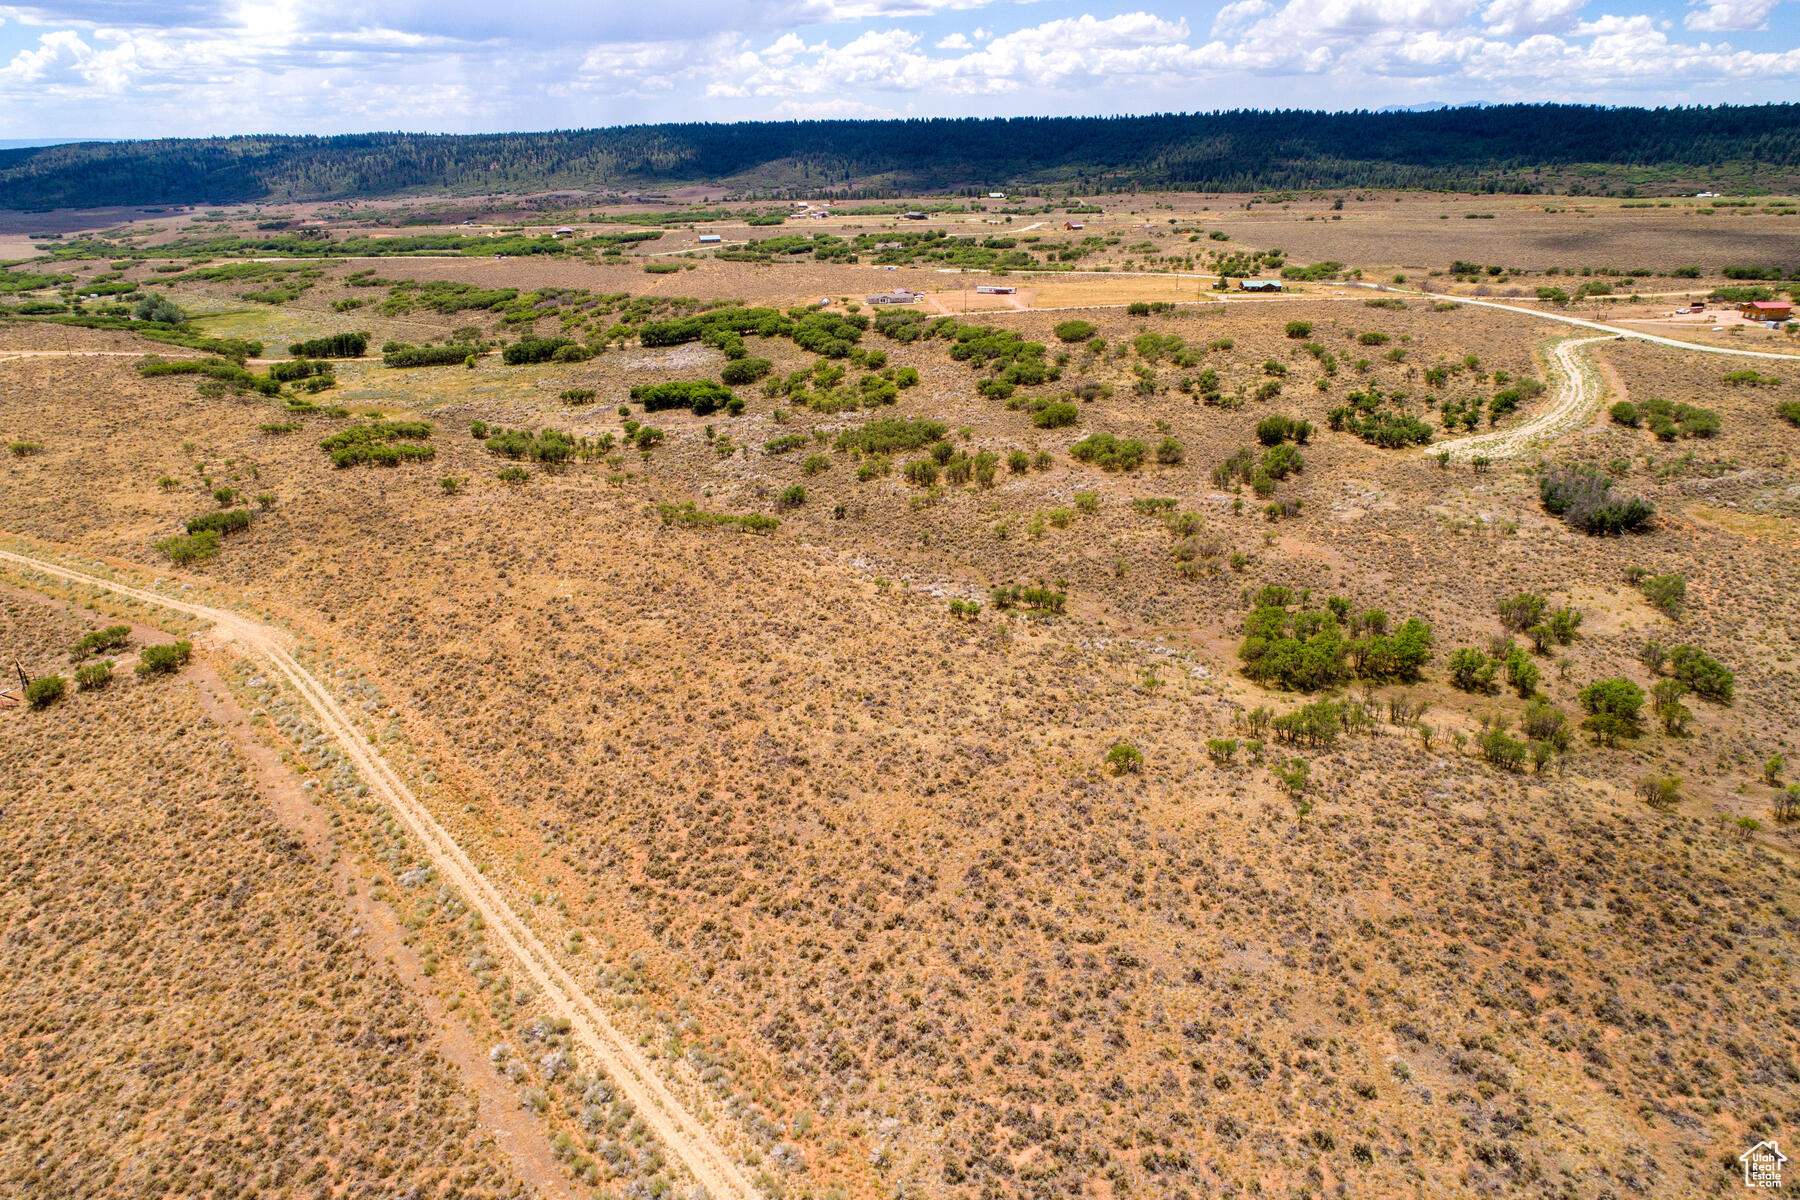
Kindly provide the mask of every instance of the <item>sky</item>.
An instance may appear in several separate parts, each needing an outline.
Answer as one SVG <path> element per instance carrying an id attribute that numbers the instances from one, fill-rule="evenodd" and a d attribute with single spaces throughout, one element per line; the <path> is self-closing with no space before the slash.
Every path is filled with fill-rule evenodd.
<path id="1" fill-rule="evenodd" d="M 1125 0 L 611 0 L 583 5 L 562 0 L 77 0 L 40 6 L 0 5 L 0 139 L 117 138 L 366 131 L 487 132 L 658 122 L 843 117 L 1082 115 L 1286 107 L 1345 109 L 1465 102 L 1566 101 L 1643 105 L 1800 100 L 1800 0 Z"/>

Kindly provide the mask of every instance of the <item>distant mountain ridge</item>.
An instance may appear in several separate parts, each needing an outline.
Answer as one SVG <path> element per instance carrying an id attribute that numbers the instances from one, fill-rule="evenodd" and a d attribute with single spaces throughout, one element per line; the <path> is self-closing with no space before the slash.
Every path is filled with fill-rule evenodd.
<path id="1" fill-rule="evenodd" d="M 1101 118 L 920 119 L 643 125 L 604 129 L 465 135 L 378 133 L 323 137 L 282 135 L 85 143 L 0 150 L 0 207 L 15 209 L 363 198 L 433 191 L 465 194 L 573 189 L 644 190 L 707 182 L 752 195 L 891 195 L 916 191 L 1055 186 L 1080 193 L 1143 187 L 1228 191 L 1360 187 L 1542 192 L 1553 187 L 1674 189 L 1700 178 L 1742 189 L 1779 189 L 1800 185 L 1800 104 L 1656 109 L 1553 105 L 1460 106 L 1419 112 L 1245 111 Z"/>

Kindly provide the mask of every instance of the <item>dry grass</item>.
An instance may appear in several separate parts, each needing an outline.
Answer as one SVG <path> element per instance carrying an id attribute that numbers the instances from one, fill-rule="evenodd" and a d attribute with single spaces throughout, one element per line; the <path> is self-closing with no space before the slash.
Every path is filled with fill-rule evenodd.
<path id="1" fill-rule="evenodd" d="M 432 1195 L 511 1196 L 522 1192 L 475 1124 L 473 1106 L 439 1056 L 416 1001 L 368 954 L 319 866 L 277 822 L 181 678 L 139 683 L 127 675 L 103 691 L 79 693 L 44 713 L 2 713 L 0 842 L 7 873 L 0 895 L 0 979 L 0 1191 L 19 1196 L 318 1196 L 418 1190 Z M 60 659 L 87 623 L 6 592 L 0 596 L 9 647 Z"/>
<path id="2" fill-rule="evenodd" d="M 331 469 L 315 443 L 341 421 L 270 437 L 268 401 L 199 401 L 189 379 L 138 380 L 121 361 L 9 363 L 12 422 L 46 452 L 1 464 L 0 529 L 133 561 L 231 478 L 280 502 L 191 577 L 211 596 L 270 609 L 302 634 L 313 669 L 362 704 L 421 796 L 691 1094 L 790 1195 L 1197 1195 L 1263 1192 L 1691 1196 L 1728 1188 L 1722 1157 L 1795 1122 L 1793 831 L 1772 826 L 1759 766 L 1800 726 L 1792 465 L 1800 435 L 1770 412 L 1796 389 L 1725 389 L 1726 360 L 1631 344 L 1601 345 L 1609 381 L 1720 411 L 1717 439 L 1666 444 L 1607 425 L 1570 435 L 1557 454 L 1624 468 L 1665 517 L 1654 535 L 1606 542 L 1577 535 L 1540 509 L 1530 462 L 1474 474 L 1322 429 L 1350 389 L 1403 392 L 1417 414 L 1536 372 L 1541 327 L 1504 313 L 1307 299 L 1206 307 L 1144 319 L 1097 309 L 1106 354 L 1072 348 L 1061 385 L 1106 384 L 1075 427 L 1048 431 L 974 391 L 975 375 L 933 342 L 876 345 L 923 377 L 893 411 L 942 418 L 960 448 L 1051 452 L 1053 467 L 927 494 L 892 475 L 859 483 L 848 455 L 816 474 L 762 444 L 786 433 L 831 435 L 868 414 L 784 413 L 750 389 L 743 417 L 653 413 L 665 444 L 503 485 L 468 420 L 612 433 L 632 383 L 717 376 L 713 351 L 609 351 L 585 365 L 394 372 L 348 365 L 338 398 L 435 420 L 436 461 L 392 471 Z M 1245 736 L 1250 708 L 1295 706 L 1235 673 L 1244 587 L 1281 582 L 1434 623 L 1439 657 L 1412 696 L 1432 700 L 1433 744 L 1390 724 L 1312 752 L 1304 807 L 1248 751 L 1216 764 L 1205 740 Z M 1575 750 L 1541 776 L 1498 773 L 1461 740 L 1521 701 L 1456 693 L 1442 682 L 1448 651 L 1499 635 L 1494 599 L 1529 588 L 1585 610 L 1581 639 L 1544 662 L 1545 692 L 1568 712 L 1582 683 L 1614 673 L 1652 682 L 1636 655 L 1646 637 L 1694 641 L 1738 671 L 1736 707 L 1694 703 L 1696 736 Z M 1321 425 L 1279 496 L 1304 500 L 1300 516 L 1274 525 L 1210 472 L 1276 411 Z M 419 927 L 498 1036 L 517 1039 L 533 1017 L 440 910 Z M 770 538 L 685 530 L 656 520 L 657 501 L 764 512 L 795 482 L 809 494 Z M 1186 462 L 1113 476 L 1071 460 L 1068 444 L 1094 430 L 1185 443 Z M 1039 579 L 1070 594 L 1065 617 L 951 619 L 945 601 Z M 1223 347 L 1135 392 L 1130 340 L 1145 329 Z M 679 293 L 775 299 L 791 274 L 715 263 L 675 278 Z M 1184 569 L 1161 522 L 1128 502 L 1170 496 L 1220 548 L 1213 571 Z M 382 267 L 617 289 L 575 263 Z M 1621 582 L 1627 564 L 1689 575 L 1689 615 L 1676 627 Z M 1681 774 L 1688 799 L 1670 815 L 1646 808 L 1629 789 L 1652 769 Z M 573 1097 L 546 1089 L 545 1119 L 603 1159 Z M 318 764 L 357 826 L 381 826 L 328 758 Z M 1207 367 L 1238 406 L 1205 404 L 1177 386 Z M 1341 362 L 1332 377 L 1282 327 L 1298 318 Z M 1118 740 L 1145 754 L 1142 774 L 1111 775 L 1101 761 Z M 991 317 L 1052 345 L 1056 313 Z M 1437 391 L 1422 373 L 1472 354 L 1481 362 Z M 639 1147 L 602 1186 L 656 1177 Z M 786 371 L 811 362 L 786 342 L 751 347 Z M 282 318 L 329 325 L 322 287 Z M 1279 398 L 1251 400 L 1272 360 L 1287 368 Z M 1721 821 L 1741 814 L 1771 825 L 1754 838 Z M 557 396 L 593 387 L 599 402 L 571 410 Z M 280 726 L 298 762 L 307 735 Z"/>

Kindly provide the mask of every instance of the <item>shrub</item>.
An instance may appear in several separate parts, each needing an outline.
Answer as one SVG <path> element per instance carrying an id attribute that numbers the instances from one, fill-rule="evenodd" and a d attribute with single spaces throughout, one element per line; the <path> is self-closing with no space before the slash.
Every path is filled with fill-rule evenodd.
<path id="1" fill-rule="evenodd" d="M 1110 433 L 1095 433 L 1072 446 L 1071 453 L 1077 460 L 1099 466 L 1108 471 L 1131 471 L 1141 465 L 1148 452 L 1144 443 L 1137 439 L 1121 439 Z"/>
<path id="2" fill-rule="evenodd" d="M 1206 740 L 1206 746 L 1209 756 L 1214 762 L 1222 765 L 1229 764 L 1233 759 L 1238 749 L 1239 744 L 1236 739 L 1220 739 L 1214 738 Z"/>
<path id="3" fill-rule="evenodd" d="M 727 405 L 737 398 L 726 387 L 708 380 L 693 381 L 674 381 L 661 384 L 637 386 L 631 389 L 630 398 L 643 404 L 645 412 L 683 408 L 689 409 L 696 415 L 705 416 Z"/>
<path id="4" fill-rule="evenodd" d="M 213 530 L 205 530 L 191 535 L 180 535 L 157 541 L 154 547 L 164 553 L 177 565 L 187 565 L 209 559 L 218 553 L 221 545 L 219 532 Z"/>
<path id="5" fill-rule="evenodd" d="M 561 349 L 577 344 L 570 339 L 559 337 L 543 338 L 528 336 L 506 346 L 502 352 L 503 362 L 508 365 L 521 365 L 551 361 Z"/>
<path id="6" fill-rule="evenodd" d="M 297 342 L 289 346 L 290 355 L 295 358 L 358 358 L 365 353 L 369 338 L 367 332 L 348 332 Z"/>
<path id="7" fill-rule="evenodd" d="M 333 375 L 334 371 L 331 363 L 327 361 L 304 359 L 299 359 L 289 362 L 278 362 L 270 365 L 268 371 L 269 377 L 278 382 L 291 382 L 316 377 L 324 377 Z"/>
<path id="8" fill-rule="evenodd" d="M 1301 320 L 1287 322 L 1285 329 L 1286 336 L 1291 339 L 1302 340 L 1310 336 L 1314 328 L 1312 322 Z"/>
<path id="9" fill-rule="evenodd" d="M 1304 458 L 1294 446 L 1284 444 L 1269 447 L 1264 453 L 1260 462 L 1259 471 L 1273 480 L 1283 480 L 1290 474 L 1299 473 L 1304 470 Z"/>
<path id="10" fill-rule="evenodd" d="M 1674 677 L 1702 697 L 1723 704 L 1731 704 L 1734 693 L 1734 674 L 1695 646 L 1683 644 L 1669 649 L 1668 660 Z"/>
<path id="11" fill-rule="evenodd" d="M 1492 690 L 1499 665 L 1481 651 L 1474 648 L 1462 648 L 1453 653 L 1449 661 L 1448 667 L 1452 684 L 1460 690 L 1476 693 L 1485 693 Z"/>
<path id="12" fill-rule="evenodd" d="M 778 509 L 789 509 L 803 505 L 806 500 L 806 491 L 803 486 L 796 484 L 783 489 L 776 498 L 776 505 Z"/>
<path id="13" fill-rule="evenodd" d="M 465 363 L 471 356 L 480 354 L 479 348 L 469 345 L 453 344 L 430 346 L 415 346 L 404 343 L 388 343 L 383 349 L 383 366 L 390 368 L 414 368 Z"/>
<path id="14" fill-rule="evenodd" d="M 140 656 L 140 662 L 136 669 L 137 675 L 146 677 L 173 673 L 188 662 L 191 656 L 192 646 L 190 641 L 182 640 L 167 644 L 146 646 Z"/>
<path id="15" fill-rule="evenodd" d="M 113 678 L 113 664 L 109 659 L 96 663 L 86 664 L 77 668 L 74 673 L 74 679 L 79 690 L 86 691 L 98 690 L 107 686 Z"/>
<path id="16" fill-rule="evenodd" d="M 1558 466 L 1547 472 L 1540 484 L 1540 498 L 1546 510 L 1563 518 L 1570 526 L 1590 534 L 1607 535 L 1639 530 L 1649 523 L 1655 512 L 1653 505 L 1641 496 L 1621 497 L 1614 495 L 1610 478 L 1601 471 L 1583 464 Z"/>
<path id="17" fill-rule="evenodd" d="M 1277 414 L 1260 420 L 1256 427 L 1257 438 L 1263 445 L 1272 446 L 1290 440 L 1298 444 L 1306 444 L 1315 428 L 1309 422 Z"/>
<path id="18" fill-rule="evenodd" d="M 1171 436 L 1161 440 L 1155 449 L 1155 458 L 1158 463 L 1164 465 L 1177 465 L 1183 462 L 1185 458 L 1185 450 L 1183 444 L 1175 438 Z"/>
<path id="19" fill-rule="evenodd" d="M 130 637 L 130 627 L 125 625 L 114 625 L 84 635 L 70 650 L 70 661 L 77 661 L 93 655 L 121 649 L 129 645 Z"/>
<path id="20" fill-rule="evenodd" d="M 753 383 L 767 376 L 773 370 L 773 363 L 769 359 L 745 357 L 728 362 L 721 371 L 721 379 L 725 384 L 735 386 Z"/>
<path id="21" fill-rule="evenodd" d="M 940 473 L 939 464 L 933 459 L 928 457 L 918 459 L 908 463 L 903 471 L 904 477 L 912 484 L 922 487 L 930 487 L 936 484 Z"/>
<path id="22" fill-rule="evenodd" d="M 1023 449 L 1012 449 L 1007 456 L 1007 465 L 1010 472 L 1017 474 L 1025 474 L 1030 468 L 1030 456 Z"/>
<path id="23" fill-rule="evenodd" d="M 242 530 L 251 524 L 251 513 L 246 509 L 231 509 L 209 513 L 189 520 L 186 524 L 187 533 L 192 534 L 207 530 L 217 531 L 221 535 Z"/>
<path id="24" fill-rule="evenodd" d="M 1531 593 L 1522 593 L 1500 600 L 1497 605 L 1500 622 L 1505 628 L 1514 632 L 1521 632 L 1541 622 L 1548 610 L 1548 601 L 1542 596 Z"/>
<path id="25" fill-rule="evenodd" d="M 1655 809 L 1670 809 L 1681 801 L 1681 779 L 1672 775 L 1654 775 L 1641 778 L 1636 785 L 1636 794 Z"/>
<path id="26" fill-rule="evenodd" d="M 24 698 L 31 709 L 42 709 L 48 707 L 62 699 L 66 691 L 67 681 L 60 675 L 52 674 L 32 679 L 25 688 Z"/>
<path id="27" fill-rule="evenodd" d="M 1679 620 L 1684 610 L 1686 586 L 1684 575 L 1671 573 L 1662 575 L 1644 575 L 1634 580 L 1640 591 L 1652 605 L 1672 619 Z"/>
<path id="28" fill-rule="evenodd" d="M 432 435 L 432 425 L 422 421 L 377 421 L 372 423 L 350 426 L 322 440 L 319 446 L 328 453 L 334 466 L 341 469 L 363 464 L 394 467 L 405 461 L 422 461 L 435 457 L 435 447 L 415 443 Z"/>
<path id="29" fill-rule="evenodd" d="M 497 474 L 498 480 L 511 485 L 521 485 L 527 482 L 530 476 L 528 471 L 524 468 L 519 466 L 513 466 L 501 469 Z"/>
<path id="30" fill-rule="evenodd" d="M 1094 336 L 1098 329 L 1092 324 L 1084 320 L 1068 320 L 1054 326 L 1054 334 L 1060 340 L 1066 343 L 1086 342 Z"/>
<path id="31" fill-rule="evenodd" d="M 580 388 L 572 388 L 563 390 L 559 395 L 559 399 L 573 406 L 582 406 L 592 403 L 596 398 L 596 393 L 594 389 Z"/>
<path id="32" fill-rule="evenodd" d="M 808 475 L 814 475 L 830 469 L 831 463 L 829 458 L 822 454 L 814 454 L 807 457 L 802 464 L 802 471 Z"/>
<path id="33" fill-rule="evenodd" d="M 1112 745 L 1106 756 L 1106 763 L 1115 774 L 1137 773 L 1141 770 L 1145 760 L 1143 754 L 1128 743 L 1120 742 Z"/>
<path id="34" fill-rule="evenodd" d="M 1609 416 L 1614 423 L 1635 428 L 1641 424 L 1642 418 L 1637 406 L 1628 401 L 1619 401 L 1611 406 L 1609 410 Z"/>
<path id="35" fill-rule="evenodd" d="M 1778 417 L 1792 425 L 1800 428 L 1800 401 L 1793 401 L 1780 404 L 1776 410 Z"/>
<path id="36" fill-rule="evenodd" d="M 916 449 L 943 438 L 949 427 L 943 422 L 925 418 L 883 418 L 840 433 L 835 443 L 837 449 L 869 454 L 887 454 Z"/>
<path id="37" fill-rule="evenodd" d="M 1049 403 L 1038 409 L 1032 416 L 1032 423 L 1039 428 L 1056 428 L 1075 424 L 1080 418 L 1079 408 L 1074 404 L 1063 401 Z"/>
<path id="38" fill-rule="evenodd" d="M 1583 722 L 1583 727 L 1593 733 L 1598 744 L 1613 745 L 1619 740 L 1639 736 L 1641 720 L 1641 709 L 1645 696 L 1643 689 L 1625 678 L 1611 678 L 1590 684 L 1581 690 L 1577 698 L 1589 715 Z"/>
<path id="39" fill-rule="evenodd" d="M 187 319 L 186 315 L 180 307 L 167 297 L 157 296 L 144 296 L 137 301 L 132 310 L 134 320 L 173 325 L 183 324 Z"/>

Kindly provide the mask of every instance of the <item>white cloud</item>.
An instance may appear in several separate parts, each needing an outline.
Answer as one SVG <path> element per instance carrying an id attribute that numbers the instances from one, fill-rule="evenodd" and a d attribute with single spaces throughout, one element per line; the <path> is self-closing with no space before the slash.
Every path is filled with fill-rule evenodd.
<path id="1" fill-rule="evenodd" d="M 1501 38 L 1567 30 L 1572 24 L 1575 13 L 1585 6 L 1588 0 L 1494 0 L 1481 14 L 1487 33 Z"/>
<path id="2" fill-rule="evenodd" d="M 1242 27 L 1272 11 L 1270 4 L 1265 0 L 1234 0 L 1221 8 L 1215 18 L 1211 31 L 1216 36 Z"/>
<path id="3" fill-rule="evenodd" d="M 1687 28 L 1697 31 L 1708 32 L 1760 30 L 1767 28 L 1769 17 L 1780 0 L 1689 0 L 1695 9 L 1688 13 L 1684 21 Z"/>
<path id="4" fill-rule="evenodd" d="M 43 26 L 44 11 L 0 7 L 12 59 L 0 62 L 0 136 L 53 133 L 129 135 L 293 130 L 542 128 L 635 121 L 948 113 L 1137 111 L 1319 102 L 1373 106 L 1419 99 L 1567 99 L 1657 103 L 1790 94 L 1800 89 L 1800 49 L 1742 50 L 1721 42 L 1693 41 L 1631 0 L 1581 21 L 1587 0 L 1227 0 L 1202 38 L 1169 0 L 1163 10 L 1090 13 L 1012 25 L 1031 11 L 1016 0 L 784 0 L 728 5 L 716 0 L 665 0 L 654 6 L 592 5 L 577 11 L 543 0 L 500 6 L 474 0 L 392 0 L 377 6 L 331 0 L 69 0 L 70 20 Z M 1769 26 L 1779 0 L 1690 0 L 1687 28 L 1706 31 Z M 980 8 L 983 26 L 925 37 L 907 14 Z M 176 26 L 226 2 L 206 23 Z"/>

